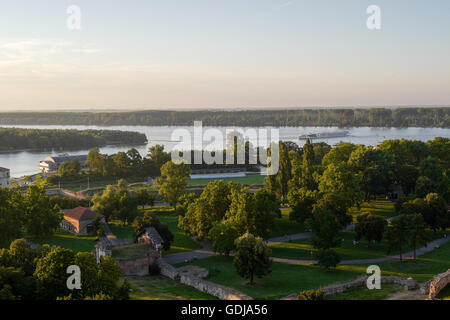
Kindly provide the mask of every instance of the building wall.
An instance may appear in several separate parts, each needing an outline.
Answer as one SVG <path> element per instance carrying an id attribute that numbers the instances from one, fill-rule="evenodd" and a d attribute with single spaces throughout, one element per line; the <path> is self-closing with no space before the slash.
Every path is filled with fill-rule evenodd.
<path id="1" fill-rule="evenodd" d="M 10 171 L 4 171 L 0 172 L 0 187 L 9 188 L 10 186 Z"/>
<path id="2" fill-rule="evenodd" d="M 79 221 L 74 219 L 72 219 L 68 217 L 64 217 L 64 221 L 65 220 L 70 224 L 73 226 L 73 230 L 70 232 L 79 233 Z"/>

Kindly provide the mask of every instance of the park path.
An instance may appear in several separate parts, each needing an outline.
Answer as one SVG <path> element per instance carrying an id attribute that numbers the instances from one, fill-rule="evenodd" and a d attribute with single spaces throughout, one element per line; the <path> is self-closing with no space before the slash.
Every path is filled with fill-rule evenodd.
<path id="1" fill-rule="evenodd" d="M 396 260 L 400 260 L 400 256 L 398 254 L 393 256 L 383 257 L 379 258 L 367 259 L 362 259 L 342 260 L 339 264 L 347 265 L 370 264 Z M 442 245 L 450 241 L 450 237 L 445 238 L 441 238 L 430 242 L 425 246 L 416 250 L 416 256 L 419 256 L 438 248 Z M 272 257 L 273 261 L 278 262 L 296 264 L 312 264 L 318 261 L 312 260 L 288 259 Z M 414 257 L 414 252 L 410 251 L 401 255 L 403 259 L 410 258 Z"/>
<path id="2" fill-rule="evenodd" d="M 204 241 L 202 244 L 202 248 L 190 251 L 176 253 L 163 256 L 164 260 L 170 264 L 174 264 L 191 261 L 197 259 L 202 259 L 217 255 L 217 253 L 213 252 L 208 242 Z M 368 259 L 361 259 L 343 260 L 339 264 L 348 265 L 369 264 L 397 260 L 401 259 L 399 255 L 394 255 L 392 256 Z M 442 238 L 430 242 L 425 246 L 416 250 L 416 256 L 419 256 L 438 248 L 442 245 L 450 241 L 450 237 Z M 311 234 L 307 232 L 280 237 L 272 238 L 267 241 L 270 244 L 289 241 L 289 239 L 294 240 L 307 238 L 311 236 Z M 318 261 L 313 260 L 291 259 L 272 257 L 273 261 L 282 263 L 301 264 L 313 264 Z M 415 252 L 411 251 L 406 253 L 402 254 L 402 258 L 412 258 Z"/>

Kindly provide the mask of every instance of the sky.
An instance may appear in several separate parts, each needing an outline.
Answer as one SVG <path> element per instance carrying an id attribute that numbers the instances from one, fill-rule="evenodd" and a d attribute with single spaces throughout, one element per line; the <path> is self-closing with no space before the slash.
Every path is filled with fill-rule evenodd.
<path id="1" fill-rule="evenodd" d="M 446 0 L 310 0 L 38 0 L 0 0 L 0 111 L 102 109 L 211 109 L 368 106 L 450 105 L 450 1 Z M 366 11 L 370 5 L 378 5 L 381 13 L 381 30 L 369 30 L 366 22 L 370 15 Z M 74 5 L 80 9 L 80 20 L 72 12 L 67 9 Z M 80 29 L 73 28 L 79 20 Z"/>

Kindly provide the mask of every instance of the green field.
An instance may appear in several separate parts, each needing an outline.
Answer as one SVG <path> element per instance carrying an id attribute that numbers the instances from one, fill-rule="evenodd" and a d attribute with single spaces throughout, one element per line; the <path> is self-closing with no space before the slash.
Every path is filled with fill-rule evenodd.
<path id="1" fill-rule="evenodd" d="M 256 284 L 252 286 L 248 285 L 246 280 L 238 276 L 231 258 L 217 256 L 204 259 L 200 259 L 189 263 L 208 269 L 210 274 L 207 280 L 231 287 L 258 299 L 275 299 L 308 289 L 317 289 L 324 286 L 353 280 L 365 274 L 368 265 L 339 265 L 335 271 L 327 271 L 315 265 L 276 263 L 272 264 L 272 273 L 260 279 L 256 278 Z M 446 243 L 439 248 L 419 257 L 416 261 L 411 260 L 403 261 L 394 261 L 379 263 L 382 275 L 394 275 L 404 277 L 411 277 L 420 282 L 427 281 L 435 275 L 450 269 L 450 243 Z M 356 290 L 355 297 L 363 298 L 367 292 Z M 442 294 L 448 297 L 447 291 Z M 351 291 L 347 298 L 352 296 Z M 178 266 L 187 264 L 183 263 Z"/>
<path id="2" fill-rule="evenodd" d="M 377 200 L 370 203 L 365 202 L 361 204 L 361 207 L 359 211 L 356 207 L 355 207 L 350 210 L 350 214 L 354 217 L 354 221 L 356 221 L 356 215 L 357 217 L 360 213 L 367 212 L 381 216 L 385 218 L 389 218 L 398 215 L 395 213 L 394 206 L 390 201 L 381 200 Z"/>
<path id="3" fill-rule="evenodd" d="M 245 177 L 223 178 L 217 178 L 195 179 L 190 179 L 188 185 L 191 186 L 205 186 L 210 182 L 216 180 L 220 180 L 224 182 L 224 183 L 233 182 L 249 185 L 249 186 L 254 185 L 263 185 L 265 180 L 265 176 L 257 175 L 249 175 Z"/>
<path id="4" fill-rule="evenodd" d="M 123 226 L 121 222 L 117 220 L 112 220 L 114 221 L 109 221 L 108 224 L 113 234 L 119 239 L 132 239 L 134 230 L 133 226 L 129 225 L 130 226 Z"/>
<path id="5" fill-rule="evenodd" d="M 113 248 L 112 252 L 112 256 L 117 259 L 129 260 L 134 259 L 145 256 L 152 247 L 148 244 L 134 244 L 130 245 L 118 247 Z"/>
<path id="6" fill-rule="evenodd" d="M 93 250 L 95 246 L 94 240 L 98 237 L 90 235 L 75 235 L 65 231 L 59 230 L 50 238 L 36 241 L 36 243 L 41 244 L 46 244 L 58 246 L 65 248 L 70 249 L 76 252 L 89 252 Z"/>
<path id="7" fill-rule="evenodd" d="M 231 287 L 248 295 L 256 299 L 277 299 L 293 293 L 341 282 L 349 281 L 355 279 L 359 276 L 363 275 L 363 272 L 358 270 L 348 270 L 339 268 L 334 272 L 330 272 L 316 266 L 279 263 L 272 263 L 272 273 L 260 279 L 256 278 L 254 285 L 247 285 L 248 281 L 237 275 L 235 268 L 232 262 L 232 258 L 228 258 L 221 256 L 216 256 L 197 260 L 187 264 L 193 264 L 210 270 L 210 274 L 207 280 Z M 178 265 L 186 265 L 186 262 Z"/>
<path id="8" fill-rule="evenodd" d="M 181 284 L 178 282 L 162 276 L 148 276 L 144 277 L 128 276 L 127 278 L 130 282 L 133 291 L 130 294 L 130 298 L 136 300 L 215 300 L 218 299 L 188 286 Z"/>
<path id="9" fill-rule="evenodd" d="M 292 210 L 293 209 L 288 208 L 284 208 L 280 210 L 282 215 L 281 218 L 277 218 L 275 221 L 274 227 L 270 236 L 270 238 L 299 233 L 304 231 L 304 230 L 300 223 L 297 222 L 289 219 L 289 215 Z"/>

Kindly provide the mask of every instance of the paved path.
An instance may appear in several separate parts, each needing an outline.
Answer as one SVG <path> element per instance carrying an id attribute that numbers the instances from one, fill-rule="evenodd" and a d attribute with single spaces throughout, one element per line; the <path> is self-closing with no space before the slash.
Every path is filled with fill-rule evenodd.
<path id="1" fill-rule="evenodd" d="M 203 242 L 203 247 L 200 249 L 172 254 L 164 256 L 164 260 L 170 264 L 174 264 L 178 263 L 187 262 L 191 260 L 207 258 L 218 254 L 212 251 L 210 246 L 207 242 Z M 398 254 L 394 256 L 390 256 L 370 259 L 363 259 L 343 260 L 339 264 L 348 265 L 369 264 L 397 260 L 401 259 Z M 419 256 L 431 251 L 444 244 L 450 241 L 450 237 L 445 238 L 440 238 L 429 243 L 425 246 L 416 250 L 416 255 Z M 282 237 L 272 238 L 268 240 L 269 245 L 279 242 L 286 242 L 288 238 L 292 240 L 308 238 L 312 235 L 308 233 L 301 233 Z M 288 259 L 272 257 L 273 261 L 278 262 L 296 264 L 313 264 L 318 261 L 312 260 Z M 402 258 L 413 258 L 413 251 L 411 251 L 406 253 L 402 254 Z"/>
<path id="2" fill-rule="evenodd" d="M 203 248 L 190 251 L 176 253 L 163 256 L 164 260 L 168 263 L 171 264 L 175 264 L 189 261 L 191 260 L 207 258 L 216 255 L 216 253 L 211 250 L 210 244 L 205 241 L 201 243 Z"/>
<path id="3" fill-rule="evenodd" d="M 347 265 L 367 264 L 378 263 L 395 260 L 400 260 L 400 255 L 396 255 L 392 256 L 378 258 L 368 259 L 362 259 L 344 260 L 340 262 L 340 264 Z M 416 250 L 416 255 L 419 256 L 431 251 L 444 244 L 450 241 L 450 237 L 445 238 L 441 238 L 433 241 L 427 244 L 427 246 L 420 248 Z M 312 264 L 318 261 L 312 260 L 307 260 L 287 259 L 272 257 L 273 261 L 278 262 L 298 264 Z M 412 258 L 414 253 L 415 252 L 412 251 L 402 254 L 402 258 Z"/>

